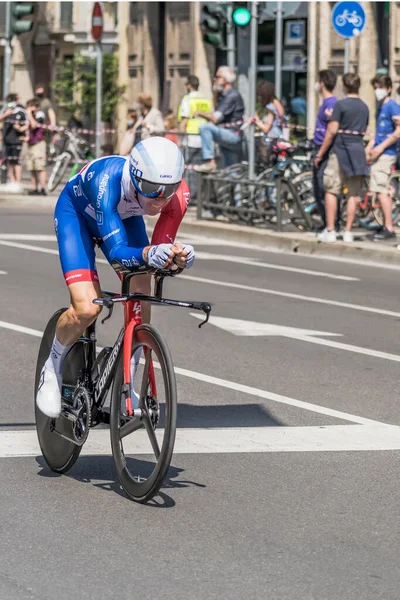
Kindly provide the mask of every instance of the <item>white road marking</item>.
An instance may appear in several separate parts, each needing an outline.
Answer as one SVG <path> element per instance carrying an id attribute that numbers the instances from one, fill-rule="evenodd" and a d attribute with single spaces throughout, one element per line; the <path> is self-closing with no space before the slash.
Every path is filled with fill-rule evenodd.
<path id="1" fill-rule="evenodd" d="M 311 270 L 263 262 L 243 257 L 221 254 L 210 253 L 201 251 L 199 252 L 196 251 L 196 260 L 209 260 L 223 262 L 231 262 L 235 264 L 243 264 L 263 268 L 304 274 L 312 276 L 329 278 L 334 280 L 355 281 L 360 281 L 359 278 L 341 275 L 337 275 L 325 272 Z"/>
<path id="2" fill-rule="evenodd" d="M 330 279 L 348 281 L 360 281 L 360 278 L 332 274 L 324 272 L 267 263 L 249 259 L 245 257 L 238 257 L 230 255 L 219 254 L 215 254 L 204 252 L 196 252 L 196 259 L 203 260 L 215 260 L 260 267 L 270 269 L 304 274 L 312 276 L 330 278 Z M 11 240 L 21 239 L 22 237 L 17 234 L 0 234 L 0 243 L 1 245 L 36 251 L 45 253 L 58 255 L 58 250 L 44 247 L 10 241 Z M 34 241 L 37 237 L 37 241 L 56 241 L 55 236 L 49 236 L 41 235 L 35 236 L 32 235 L 23 237 L 23 239 Z M 108 264 L 104 259 L 97 259 L 97 262 Z"/>
<path id="3" fill-rule="evenodd" d="M 174 454 L 235 453 L 298 452 L 377 451 L 400 450 L 400 427 L 382 424 L 365 426 L 355 425 L 343 425 L 324 427 L 278 427 L 220 428 L 178 428 L 175 443 Z M 14 431 L 0 431 L 0 458 L 33 457 L 41 454 L 35 430 L 18 430 Z M 91 431 L 82 451 L 83 456 L 111 455 L 109 430 L 95 430 Z M 140 431 L 124 439 L 124 449 L 126 454 L 136 455 L 152 453 L 146 432 Z M 158 430 L 157 436 L 160 440 L 164 430 Z"/>
<path id="4" fill-rule="evenodd" d="M 223 317 L 211 316 L 209 319 L 209 323 L 238 336 L 275 336 L 288 337 L 294 339 L 304 339 L 305 337 L 322 336 L 326 337 L 329 336 L 341 336 L 344 334 L 333 333 L 313 330 L 303 329 L 285 326 L 250 321 Z M 204 319 L 203 315 L 196 313 L 190 313 L 190 315 L 200 320 Z"/>
<path id="5" fill-rule="evenodd" d="M 56 235 L 34 234 L 22 234 L 4 233 L 0 233 L 0 240 L 33 241 L 52 241 L 56 242 L 57 240 Z"/>
<path id="6" fill-rule="evenodd" d="M 256 240 L 251 244 L 236 241 L 224 240 L 199 234 L 190 234 L 186 232 L 182 237 L 178 235 L 179 241 L 191 244 L 195 241 L 200 245 L 219 246 L 223 246 L 235 248 L 241 248 L 264 253 L 290 256 L 295 258 L 317 261 L 325 261 L 350 265 L 355 265 L 396 271 L 400 271 L 400 265 L 384 263 L 384 261 L 379 263 L 361 257 L 357 258 L 312 254 L 300 251 L 295 253 L 293 250 L 284 250 L 271 246 L 261 245 L 262 240 Z M 308 233 L 308 237 L 315 237 L 316 234 Z M 290 239 L 290 234 L 283 234 L 283 236 Z M 215 235 L 219 235 L 216 230 Z M 300 235 L 304 238 L 304 233 Z M 297 240 L 301 242 L 301 237 Z"/>
<path id="7" fill-rule="evenodd" d="M 59 250 L 50 248 L 40 247 L 34 245 L 19 243 L 10 241 L 0 240 L 0 245 L 19 248 L 22 249 L 50 254 L 59 256 Z M 109 264 L 107 260 L 96 257 L 96 263 Z"/>
<path id="8" fill-rule="evenodd" d="M 266 288 L 262 288 L 227 282 L 192 276 L 184 274 L 179 278 L 199 283 L 203 283 L 236 289 L 241 289 L 247 291 L 252 291 L 280 297 L 285 297 L 293 299 L 341 307 L 366 312 L 399 318 L 400 314 L 399 312 L 392 311 L 354 304 L 298 294 L 283 292 Z M 31 245 L 0 240 L 0 245 L 2 245 L 41 252 L 56 255 L 58 255 L 58 250 L 48 248 L 44 248 Z M 100 258 L 96 258 L 96 262 L 102 264 L 108 264 L 108 261 Z"/>
<path id="9" fill-rule="evenodd" d="M 342 343 L 329 340 L 317 339 L 313 336 L 341 336 L 342 334 L 331 333 L 293 328 L 289 327 L 241 320 L 222 317 L 210 317 L 208 322 L 215 326 L 238 336 L 277 336 L 286 337 L 310 343 L 313 343 L 338 349 L 392 361 L 396 362 L 400 362 L 400 356 L 393 354 L 367 348 Z M 197 319 L 202 319 L 203 317 L 196 313 L 189 313 Z"/>
<path id="10" fill-rule="evenodd" d="M 370 424 L 382 424 L 380 422 L 321 406 L 281 395 L 238 383 L 182 368 L 176 366 L 174 369 L 176 374 L 224 388 L 237 391 L 254 397 L 258 397 L 267 400 L 313 412 L 363 425 Z M 2 327 L 38 337 L 42 337 L 42 332 L 10 323 L 0 321 L 0 327 Z M 158 363 L 154 362 L 155 368 L 161 368 Z M 99 346 L 96 350 L 100 351 Z"/>
<path id="11" fill-rule="evenodd" d="M 7 275 L 8 273 L 9 272 L 0 270 L 0 275 Z"/>
<path id="12" fill-rule="evenodd" d="M 43 336 L 43 332 L 41 331 L 11 323 L 0 321 L 0 327 L 7 329 L 12 330 L 23 333 L 33 336 L 42 338 L 41 337 Z"/>
<path id="13" fill-rule="evenodd" d="M 303 301 L 347 308 L 364 312 L 368 312 L 381 315 L 390 316 L 398 318 L 400 317 L 400 313 L 393 311 L 366 306 L 337 301 L 316 297 L 302 295 L 264 288 L 257 287 L 211 279 L 192 276 L 185 274 L 179 276 L 178 280 L 188 280 L 194 282 L 220 286 L 235 289 L 242 289 L 242 290 L 289 298 Z"/>

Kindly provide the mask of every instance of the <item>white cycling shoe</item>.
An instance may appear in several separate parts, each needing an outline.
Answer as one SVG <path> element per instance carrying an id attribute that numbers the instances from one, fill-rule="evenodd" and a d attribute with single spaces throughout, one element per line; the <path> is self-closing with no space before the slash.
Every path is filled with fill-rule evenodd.
<path id="1" fill-rule="evenodd" d="M 60 416 L 61 412 L 61 396 L 59 384 L 57 376 L 54 372 L 45 365 L 42 370 L 40 378 L 39 386 L 36 398 L 36 403 L 38 407 L 47 417 L 56 418 Z"/>

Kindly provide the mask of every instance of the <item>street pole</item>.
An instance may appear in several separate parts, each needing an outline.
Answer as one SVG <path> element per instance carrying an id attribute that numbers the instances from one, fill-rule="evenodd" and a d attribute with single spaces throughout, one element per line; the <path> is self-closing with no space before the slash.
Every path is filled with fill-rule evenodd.
<path id="1" fill-rule="evenodd" d="M 4 102 L 9 93 L 10 85 L 11 58 L 11 2 L 7 1 L 5 9 L 5 32 L 6 44 L 4 50 L 3 80 L 3 98 Z"/>
<path id="2" fill-rule="evenodd" d="M 97 53 L 96 76 L 96 144 L 95 149 L 97 158 L 100 157 L 101 151 L 101 128 L 102 98 L 102 50 L 101 41 L 97 41 Z"/>
<path id="3" fill-rule="evenodd" d="M 254 116 L 256 111 L 256 96 L 257 74 L 257 62 L 258 30 L 258 2 L 252 2 L 251 5 L 250 55 L 250 71 L 248 79 L 249 83 L 249 116 Z M 249 127 L 248 135 L 249 147 L 249 179 L 254 179 L 255 175 L 255 136 L 254 138 L 255 126 L 253 122 Z"/>
<path id="4" fill-rule="evenodd" d="M 282 1 L 277 2 L 276 20 L 275 27 L 276 25 L 275 40 L 275 93 L 277 98 L 280 99 L 282 90 L 282 15 L 283 17 Z"/>
<path id="5" fill-rule="evenodd" d="M 344 73 L 348 73 L 349 71 L 349 63 L 350 45 L 350 41 L 347 37 L 345 40 L 345 44 L 344 63 Z"/>
<path id="6" fill-rule="evenodd" d="M 232 2 L 230 2 L 227 7 L 227 66 L 235 70 L 236 65 L 235 48 L 235 29 L 233 24 L 232 17 L 233 9 Z"/>

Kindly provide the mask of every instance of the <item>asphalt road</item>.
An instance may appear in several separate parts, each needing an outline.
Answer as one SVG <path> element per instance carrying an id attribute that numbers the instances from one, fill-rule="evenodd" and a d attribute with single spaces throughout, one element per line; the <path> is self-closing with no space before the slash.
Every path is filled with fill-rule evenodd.
<path id="1" fill-rule="evenodd" d="M 400 586 L 399 499 L 400 415 L 398 399 L 399 344 L 399 270 L 262 251 L 198 237 L 192 240 L 199 257 L 189 273 L 166 283 L 166 296 L 210 301 L 213 305 L 211 323 L 199 330 L 196 318 L 183 309 L 154 308 L 153 321 L 168 341 L 177 369 L 179 400 L 177 444 L 168 480 L 156 500 L 145 507 L 128 501 L 117 487 L 111 454 L 83 453 L 71 471 L 62 477 L 50 472 L 39 453 L 30 451 L 34 438 L 33 379 L 40 336 L 50 315 L 69 300 L 57 257 L 50 209 L 2 206 L 0 210 L 0 378 L 0 598 L 9 600 L 86 599 L 161 599 L 376 600 L 398 600 Z M 120 326 L 120 312 L 97 331 L 100 345 L 113 343 Z M 108 264 L 97 266 L 104 289 L 118 289 L 118 281 Z"/>

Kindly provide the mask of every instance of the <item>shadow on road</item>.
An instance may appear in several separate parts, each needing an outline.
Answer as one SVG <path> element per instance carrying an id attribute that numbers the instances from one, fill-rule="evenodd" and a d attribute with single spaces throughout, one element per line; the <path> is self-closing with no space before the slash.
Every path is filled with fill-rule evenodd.
<path id="1" fill-rule="evenodd" d="M 272 417 L 268 410 L 260 404 L 243 404 L 237 405 L 233 404 L 219 405 L 195 405 L 178 403 L 178 417 L 177 422 L 178 428 L 204 428 L 211 427 L 215 428 L 244 427 L 252 427 L 281 426 L 283 424 Z"/>
<path id="2" fill-rule="evenodd" d="M 48 478 L 66 476 L 83 483 L 90 483 L 95 487 L 104 490 L 114 492 L 125 498 L 126 497 L 119 483 L 116 479 L 115 465 L 111 456 L 80 456 L 77 462 L 71 469 L 72 470 L 64 475 L 53 472 L 49 469 L 42 456 L 37 456 L 36 461 L 41 469 L 37 475 Z M 176 503 L 166 492 L 166 490 L 190 487 L 205 488 L 205 485 L 197 482 L 186 480 L 182 478 L 183 468 L 177 467 L 171 465 L 169 469 L 167 477 L 158 495 L 152 500 L 148 502 L 146 506 L 157 508 L 172 508 Z M 154 464 L 146 460 L 131 458 L 127 457 L 127 465 L 130 471 L 145 477 L 151 470 Z"/>

